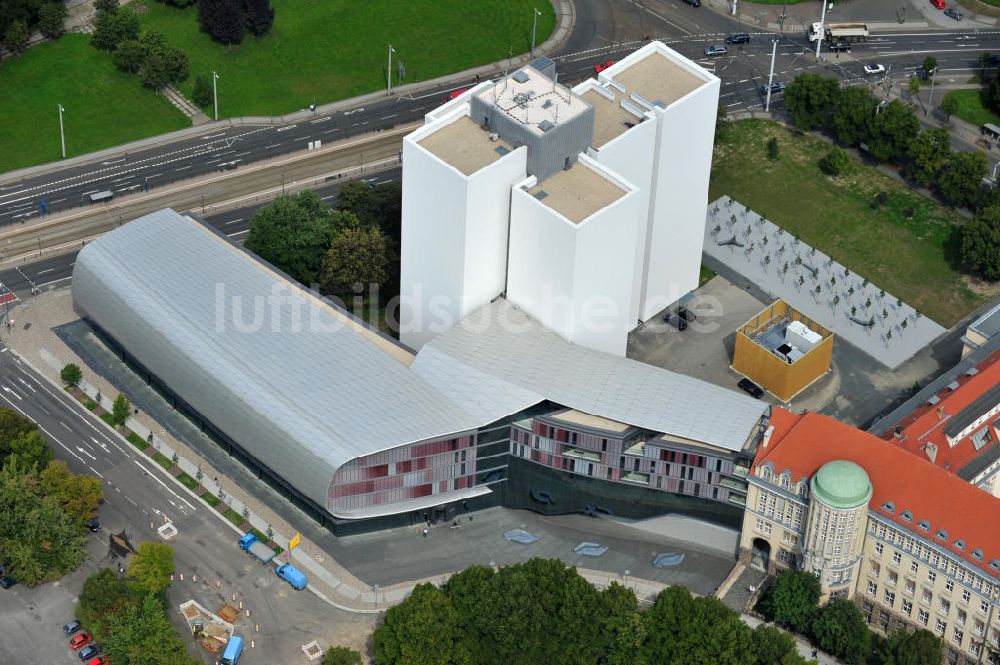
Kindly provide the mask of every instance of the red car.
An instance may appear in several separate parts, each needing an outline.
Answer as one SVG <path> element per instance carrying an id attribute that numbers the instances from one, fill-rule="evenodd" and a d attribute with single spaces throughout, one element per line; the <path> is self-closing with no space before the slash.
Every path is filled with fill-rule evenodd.
<path id="1" fill-rule="evenodd" d="M 450 93 L 446 101 L 450 101 L 457 98 L 469 90 L 467 89 L 460 89 L 454 91 Z"/>
<path id="2" fill-rule="evenodd" d="M 947 6 L 945 0 L 930 0 L 931 4 L 937 9 L 945 9 Z"/>
<path id="3" fill-rule="evenodd" d="M 98 656 L 89 661 L 88 661 L 86 665 L 110 665 L 110 661 L 107 657 L 103 656 Z"/>
<path id="4" fill-rule="evenodd" d="M 617 63 L 615 62 L 617 61 L 609 60 L 598 64 L 594 67 L 595 73 L 600 73 L 613 65 Z"/>
<path id="5" fill-rule="evenodd" d="M 87 632 L 82 632 L 72 637 L 68 644 L 72 649 L 77 650 L 93 642 L 92 636 Z"/>

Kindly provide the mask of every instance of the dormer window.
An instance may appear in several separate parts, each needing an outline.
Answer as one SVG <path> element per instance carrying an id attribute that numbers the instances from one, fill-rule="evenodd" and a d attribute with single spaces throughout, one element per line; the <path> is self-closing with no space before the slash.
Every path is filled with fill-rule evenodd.
<path id="1" fill-rule="evenodd" d="M 971 554 L 972 558 L 973 558 L 979 561 L 983 561 L 983 553 L 981 549 L 977 548 L 972 550 Z"/>
<path id="2" fill-rule="evenodd" d="M 912 522 L 913 518 L 912 512 L 908 510 L 904 510 L 900 515 L 901 519 L 908 522 Z"/>
<path id="3" fill-rule="evenodd" d="M 930 532 L 930 525 L 929 521 L 925 520 L 921 520 L 918 524 L 917 527 L 926 532 Z"/>
<path id="4" fill-rule="evenodd" d="M 953 544 L 955 548 L 961 551 L 964 551 L 966 547 L 966 544 L 964 540 L 960 539 L 958 539 Z"/>
<path id="5" fill-rule="evenodd" d="M 882 509 L 889 513 L 895 513 L 895 506 L 892 501 L 888 501 L 882 504 Z"/>

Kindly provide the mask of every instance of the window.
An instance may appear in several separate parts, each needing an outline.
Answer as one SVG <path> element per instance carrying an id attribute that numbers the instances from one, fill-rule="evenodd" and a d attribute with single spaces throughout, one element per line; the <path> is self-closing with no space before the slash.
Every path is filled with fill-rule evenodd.
<path id="1" fill-rule="evenodd" d="M 756 518 L 756 531 L 769 535 L 771 534 L 771 525 L 762 518 Z"/>
<path id="2" fill-rule="evenodd" d="M 894 564 L 899 565 L 901 561 L 901 553 L 897 551 L 893 551 L 892 556 L 892 560 Z"/>
<path id="3" fill-rule="evenodd" d="M 974 622 L 974 632 L 979 636 L 983 636 L 985 631 L 985 624 L 983 621 L 976 619 Z"/>
<path id="4" fill-rule="evenodd" d="M 967 617 L 967 613 L 963 610 L 957 610 L 956 622 L 960 625 L 964 625 L 966 621 Z"/>
<path id="5" fill-rule="evenodd" d="M 906 579 L 905 588 L 905 593 L 909 595 L 913 595 L 915 591 L 915 584 L 914 580 L 910 579 Z"/>
<path id="6" fill-rule="evenodd" d="M 884 592 L 884 601 L 886 605 L 890 606 L 890 607 L 894 605 L 895 593 L 886 589 Z"/>
<path id="7" fill-rule="evenodd" d="M 878 577 L 880 574 L 880 564 L 876 562 L 871 562 L 870 567 L 870 574 L 875 577 Z"/>
<path id="8" fill-rule="evenodd" d="M 884 547 L 882 543 L 878 542 L 876 542 L 874 546 L 875 552 L 877 555 L 881 555 L 883 552 Z"/>
<path id="9" fill-rule="evenodd" d="M 787 531 L 783 531 L 783 542 L 789 544 L 794 544 L 796 539 L 794 535 Z"/>
<path id="10" fill-rule="evenodd" d="M 970 599 L 971 595 L 970 591 L 967 589 L 963 589 L 962 592 L 962 601 L 966 603 L 968 603 Z"/>
<path id="11" fill-rule="evenodd" d="M 947 580 L 946 581 L 945 585 L 945 589 L 948 593 L 949 592 L 953 591 L 954 587 L 954 583 L 951 579 Z"/>
<path id="12" fill-rule="evenodd" d="M 929 613 L 925 610 L 921 609 L 919 612 L 919 621 L 922 625 L 927 626 L 929 619 Z"/>
<path id="13" fill-rule="evenodd" d="M 930 605 L 932 600 L 932 592 L 926 589 L 922 589 L 922 595 L 921 602 L 926 605 Z"/>
<path id="14" fill-rule="evenodd" d="M 902 603 L 902 613 L 909 617 L 912 613 L 912 609 L 913 607 L 912 602 L 904 600 Z"/>
<path id="15" fill-rule="evenodd" d="M 868 594 L 874 597 L 877 595 L 878 587 L 876 583 L 872 581 L 868 581 Z"/>
<path id="16" fill-rule="evenodd" d="M 950 602 L 945 599 L 940 599 L 939 613 L 946 615 L 950 612 Z"/>
<path id="17" fill-rule="evenodd" d="M 898 580 L 898 575 L 895 571 L 889 570 L 887 576 L 887 580 L 888 584 L 895 586 Z"/>
<path id="18" fill-rule="evenodd" d="M 927 578 L 928 582 L 933 583 L 936 581 L 936 573 L 933 571 L 928 571 L 927 576 Z"/>
<path id="19" fill-rule="evenodd" d="M 936 622 L 936 626 L 935 630 L 938 635 L 943 637 L 945 633 L 947 626 L 944 620 L 938 619 Z"/>
<path id="20" fill-rule="evenodd" d="M 963 631 L 955 629 L 953 635 L 953 642 L 958 645 L 961 645 L 962 641 L 963 641 L 964 635 Z"/>
<path id="21" fill-rule="evenodd" d="M 970 650 L 974 656 L 978 657 L 981 655 L 982 645 L 977 643 L 970 644 Z"/>
<path id="22" fill-rule="evenodd" d="M 991 634 L 991 639 L 996 648 L 997 647 L 1000 648 L 1000 631 L 993 630 Z"/>
<path id="23" fill-rule="evenodd" d="M 910 571 L 915 574 L 919 572 L 919 567 L 917 563 L 914 560 L 910 565 Z"/>
<path id="24" fill-rule="evenodd" d="M 981 600 L 980 609 L 980 611 L 984 613 L 988 613 L 989 609 L 989 604 L 987 600 Z"/>

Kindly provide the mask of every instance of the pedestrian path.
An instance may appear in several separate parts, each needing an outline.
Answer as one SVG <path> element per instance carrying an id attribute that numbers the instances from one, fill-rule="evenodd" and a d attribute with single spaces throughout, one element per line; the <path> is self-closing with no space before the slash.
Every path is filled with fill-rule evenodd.
<path id="1" fill-rule="evenodd" d="M 193 125 L 202 125 L 211 121 L 211 119 L 172 85 L 167 85 L 161 91 L 171 104 L 191 120 Z"/>

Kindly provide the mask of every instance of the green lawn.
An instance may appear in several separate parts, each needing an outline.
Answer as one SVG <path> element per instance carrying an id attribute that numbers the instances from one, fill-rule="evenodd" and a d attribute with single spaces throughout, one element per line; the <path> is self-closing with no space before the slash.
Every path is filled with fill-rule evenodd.
<path id="1" fill-rule="evenodd" d="M 275 22 L 270 34 L 258 39 L 248 34 L 241 45 L 226 47 L 215 42 L 199 30 L 196 6 L 181 10 L 149 0 L 137 0 L 134 6 L 145 5 L 141 18 L 143 28 L 162 32 L 169 43 L 188 53 L 192 76 L 179 87 L 190 97 L 196 75 L 218 71 L 219 116 L 278 115 L 306 108 L 314 99 L 321 104 L 384 88 L 388 44 L 396 49 L 392 64 L 403 62 L 406 83 L 418 82 L 506 58 L 510 48 L 515 55 L 530 50 L 533 7 L 542 11 L 538 24 L 536 43 L 541 44 L 554 29 L 555 15 L 549 3 L 536 0 L 406 0 L 273 0 Z"/>
<path id="2" fill-rule="evenodd" d="M 916 193 L 899 182 L 856 162 L 852 172 L 836 180 L 821 173 L 816 163 L 829 149 L 829 145 L 807 136 L 796 136 L 779 124 L 767 121 L 750 120 L 731 123 L 715 150 L 709 199 L 727 194 L 812 245 L 836 258 L 858 275 L 903 299 L 927 316 L 948 328 L 988 298 L 969 290 L 960 272 L 952 265 L 954 229 L 963 222 L 956 213 Z M 772 161 L 766 158 L 766 141 L 774 135 L 780 143 L 780 159 Z M 870 204 L 881 190 L 888 194 L 888 203 L 875 211 Z"/>
<path id="3" fill-rule="evenodd" d="M 31 48 L 19 57 L 4 59 L 0 69 L 0 172 L 60 159 L 60 138 L 57 105 L 63 104 L 67 156 L 73 156 L 189 126 L 188 120 L 163 97 L 142 87 L 137 77 L 125 75 L 114 68 L 110 55 L 91 46 L 88 37 L 80 34 L 69 34 L 56 41 Z"/>
<path id="4" fill-rule="evenodd" d="M 948 92 L 946 96 L 957 99 L 959 104 L 958 110 L 955 115 L 961 119 L 978 127 L 988 123 L 1000 125 L 1000 116 L 983 106 L 980 89 L 962 89 Z"/>

